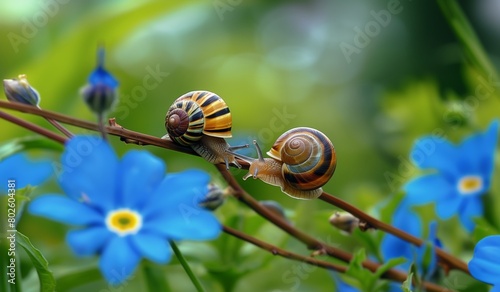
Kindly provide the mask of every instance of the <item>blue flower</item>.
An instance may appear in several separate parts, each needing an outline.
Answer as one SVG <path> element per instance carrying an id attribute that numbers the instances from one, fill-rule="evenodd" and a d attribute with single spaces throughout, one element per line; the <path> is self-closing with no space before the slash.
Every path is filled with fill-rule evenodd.
<path id="1" fill-rule="evenodd" d="M 108 72 L 104 68 L 104 50 L 102 47 L 98 52 L 98 62 L 97 67 L 90 75 L 88 79 L 88 85 L 84 87 L 81 91 L 84 100 L 93 112 L 100 115 L 111 109 L 111 108 L 117 99 L 117 94 L 116 90 L 118 86 L 118 81 Z"/>
<path id="2" fill-rule="evenodd" d="M 385 260 L 393 258 L 403 257 L 408 260 L 397 268 L 405 272 L 409 271 L 410 266 L 412 262 L 416 265 L 419 275 L 427 279 L 435 272 L 437 265 L 437 260 L 433 248 L 431 251 L 430 258 L 427 257 L 426 253 L 430 247 L 442 246 L 436 236 L 436 231 L 437 227 L 435 222 L 432 222 L 429 227 L 429 234 L 427 243 L 417 248 L 412 244 L 396 237 L 390 234 L 385 235 L 382 241 L 381 246 L 382 255 Z M 406 200 L 403 201 L 394 213 L 392 225 L 414 236 L 418 237 L 422 237 L 422 228 L 420 219 L 410 208 L 410 206 Z M 428 258 L 431 262 L 425 262 Z"/>
<path id="3" fill-rule="evenodd" d="M 442 138 L 431 136 L 425 137 L 417 141 L 411 153 L 412 160 L 419 168 L 435 170 L 433 173 L 419 177 L 406 184 L 404 188 L 410 204 L 422 204 L 435 202 L 437 216 L 442 219 L 448 219 L 456 213 L 467 230 L 472 231 L 474 227 L 473 217 L 482 215 L 483 207 L 480 196 L 484 195 L 490 187 L 491 179 L 494 167 L 494 155 L 497 141 L 498 129 L 498 121 L 494 121 L 485 132 L 472 135 L 458 145 L 454 145 Z"/>
<path id="4" fill-rule="evenodd" d="M 29 211 L 33 214 L 43 216 L 63 223 L 81 227 L 69 232 L 66 239 L 69 245 L 76 254 L 82 256 L 100 254 L 100 270 L 108 282 L 114 285 L 121 283 L 131 276 L 142 257 L 158 263 L 168 263 L 171 257 L 171 252 L 168 241 L 185 239 L 196 240 L 214 239 L 220 234 L 221 226 L 214 215 L 197 205 L 207 191 L 209 177 L 205 172 L 194 170 L 165 175 L 165 166 L 163 161 L 147 152 L 134 150 L 127 153 L 120 161 L 112 149 L 104 140 L 91 136 L 76 136 L 69 141 L 62 156 L 62 172 L 59 177 L 59 183 L 67 196 L 48 194 L 37 198 L 29 205 Z"/>
<path id="5" fill-rule="evenodd" d="M 45 181 L 53 174 L 53 170 L 51 162 L 48 160 L 41 160 L 31 161 L 25 153 L 18 153 L 3 159 L 5 160 L 0 161 L 0 194 L 6 194 L 8 190 L 7 180 L 15 180 L 15 188 L 19 189 L 29 186 L 27 185 L 36 186 L 41 184 Z"/>
<path id="6" fill-rule="evenodd" d="M 492 235 L 494 236 L 489 236 L 482 239 L 476 244 L 474 251 L 473 257 L 468 265 L 471 275 L 475 278 L 481 281 L 494 285 L 494 288 L 490 291 L 500 291 L 500 235 Z"/>

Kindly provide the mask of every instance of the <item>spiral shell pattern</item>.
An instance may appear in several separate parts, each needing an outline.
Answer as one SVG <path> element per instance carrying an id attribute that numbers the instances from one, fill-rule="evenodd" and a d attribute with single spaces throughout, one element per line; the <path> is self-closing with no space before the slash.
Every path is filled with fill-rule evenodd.
<path id="1" fill-rule="evenodd" d="M 283 178 L 293 187 L 302 190 L 312 190 L 317 189 L 326 184 L 333 174 L 336 167 L 336 156 L 333 144 L 322 132 L 311 128 L 301 127 L 289 130 L 279 137 L 271 149 L 267 153 L 270 157 L 283 162 L 282 171 Z"/>
<path id="2" fill-rule="evenodd" d="M 232 119 L 230 111 L 226 103 L 217 95 L 211 92 L 205 91 L 193 91 L 183 95 L 174 101 L 174 102 L 167 112 L 165 120 L 165 124 L 169 137 L 174 141 L 183 146 L 188 146 L 200 140 L 203 134 L 210 136 L 224 138 L 231 138 Z"/>

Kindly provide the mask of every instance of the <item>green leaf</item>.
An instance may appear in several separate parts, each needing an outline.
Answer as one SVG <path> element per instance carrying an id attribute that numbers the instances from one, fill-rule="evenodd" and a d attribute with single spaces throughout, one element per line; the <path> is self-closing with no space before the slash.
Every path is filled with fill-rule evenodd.
<path id="1" fill-rule="evenodd" d="M 53 267 L 55 275 L 57 279 L 57 283 L 58 291 L 68 291 L 77 288 L 94 281 L 102 281 L 103 277 L 95 263 L 90 264 L 92 265 L 84 264 L 71 266 L 71 268 L 64 268 L 62 272 L 58 271 L 58 267 Z"/>
<path id="2" fill-rule="evenodd" d="M 422 277 L 424 278 L 429 275 L 432 262 L 436 259 L 432 257 L 436 257 L 434 249 L 435 248 L 434 244 L 428 241 L 423 242 L 425 246 L 426 247 L 422 246 L 418 248 L 424 248 L 424 252 L 421 265 L 422 265 Z"/>
<path id="3" fill-rule="evenodd" d="M 144 277 L 147 287 L 148 291 L 163 291 L 167 292 L 171 291 L 165 279 L 166 279 L 164 271 L 159 266 L 154 264 L 150 262 L 143 262 L 143 269 Z"/>
<path id="4" fill-rule="evenodd" d="M 376 255 L 378 260 L 382 262 L 382 257 L 380 253 L 380 247 L 381 237 L 376 234 L 372 232 L 361 231 L 358 227 L 353 231 L 352 236 L 356 241 L 357 242 L 361 243 L 367 248 L 368 254 L 371 254 Z"/>
<path id="5" fill-rule="evenodd" d="M 38 274 L 39 279 L 40 283 L 40 291 L 55 291 L 56 283 L 54 277 L 52 273 L 49 269 L 47 261 L 40 251 L 32 245 L 29 239 L 24 235 L 18 231 L 16 234 L 16 243 L 24 249 L 28 255 L 32 262 Z"/>
<path id="6" fill-rule="evenodd" d="M 31 149 L 41 149 L 54 151 L 58 152 L 62 152 L 64 148 L 63 145 L 48 139 L 44 137 L 36 136 L 29 136 L 25 137 L 14 139 L 0 145 L 0 161 L 7 157 L 15 154 L 19 152 L 25 151 Z"/>
<path id="7" fill-rule="evenodd" d="M 462 9 L 456 1 L 440 0 L 437 2 L 450 26 L 456 35 L 465 51 L 468 55 L 468 59 L 476 68 L 480 70 L 483 76 L 488 76 L 494 80 L 498 80 L 498 75 L 493 64 L 489 58 L 474 30 Z"/>
<path id="8" fill-rule="evenodd" d="M 380 278 L 382 275 L 383 274 L 389 270 L 401 264 L 406 262 L 406 259 L 402 257 L 398 258 L 395 258 L 391 259 L 380 266 L 374 274 L 377 278 Z"/>
<path id="9" fill-rule="evenodd" d="M 414 284 L 418 287 L 420 287 L 421 283 L 421 275 L 419 275 L 417 267 L 414 262 L 410 266 L 410 268 L 408 274 L 410 274 L 414 275 L 413 280 L 414 280 Z"/>
<path id="10" fill-rule="evenodd" d="M 401 287 L 403 291 L 404 292 L 412 292 L 411 287 L 412 289 L 412 283 L 413 273 L 409 273 L 407 279 L 403 282 Z"/>
<path id="11" fill-rule="evenodd" d="M 362 266 L 362 262 L 366 259 L 366 254 L 364 249 L 361 249 L 353 254 L 353 257 L 349 265 L 345 274 L 353 278 L 358 280 L 362 291 L 372 291 L 375 285 L 374 285 L 378 278 L 370 271 Z"/>

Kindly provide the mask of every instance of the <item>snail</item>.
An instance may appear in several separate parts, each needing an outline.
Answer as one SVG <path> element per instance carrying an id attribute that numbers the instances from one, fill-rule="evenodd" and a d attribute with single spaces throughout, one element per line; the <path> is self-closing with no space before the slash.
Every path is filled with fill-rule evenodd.
<path id="1" fill-rule="evenodd" d="M 253 142 L 257 150 L 258 158 L 256 159 L 232 152 L 237 157 L 249 163 L 250 163 L 249 171 L 243 178 L 245 181 L 248 177 L 259 178 L 264 182 L 272 185 L 279 186 L 284 193 L 294 198 L 301 199 L 313 199 L 319 197 L 322 192 L 322 186 L 327 183 L 334 173 L 336 166 L 336 156 L 334 147 L 328 137 L 321 132 L 315 129 L 304 127 L 298 127 L 290 130 L 281 135 L 267 153 L 272 158 L 263 158 L 262 152 L 256 141 Z"/>
<path id="2" fill-rule="evenodd" d="M 176 99 L 167 112 L 165 119 L 165 127 L 168 134 L 162 137 L 164 140 L 167 136 L 174 142 L 180 145 L 190 147 L 202 157 L 213 164 L 225 163 L 228 170 L 230 162 L 240 168 L 242 167 L 236 160 L 234 155 L 227 151 L 231 151 L 249 146 L 247 145 L 231 147 L 224 139 L 231 137 L 232 117 L 229 109 L 224 100 L 214 93 L 207 91 L 193 91 L 187 93 Z"/>

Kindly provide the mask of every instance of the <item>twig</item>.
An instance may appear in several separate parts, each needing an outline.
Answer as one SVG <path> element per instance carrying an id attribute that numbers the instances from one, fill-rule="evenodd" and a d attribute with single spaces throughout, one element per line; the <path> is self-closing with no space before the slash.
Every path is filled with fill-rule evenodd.
<path id="1" fill-rule="evenodd" d="M 250 243 L 258 247 L 268 251 L 272 254 L 282 256 L 282 257 L 307 263 L 312 265 L 343 273 L 348 269 L 344 266 L 316 259 L 312 257 L 305 256 L 290 252 L 268 243 L 260 240 L 242 232 L 227 226 L 223 226 L 223 231 L 242 240 Z"/>
<path id="2" fill-rule="evenodd" d="M 48 138 L 63 144 L 66 140 L 66 138 L 56 134 L 39 126 L 29 122 L 25 121 L 14 116 L 8 114 L 2 111 L 0 111 L 0 118 L 4 119 L 27 129 L 44 136 Z"/>
<path id="3" fill-rule="evenodd" d="M 290 234 L 305 243 L 310 249 L 319 250 L 324 249 L 324 244 L 302 232 L 298 231 L 287 223 L 264 208 L 248 194 L 244 191 L 235 179 L 227 170 L 224 165 L 215 165 L 231 187 L 232 186 L 236 193 L 238 198 L 257 212 Z M 109 126 L 105 128 L 109 134 L 121 137 L 122 140 L 140 145 L 152 145 L 192 155 L 198 155 L 190 148 L 180 146 L 168 140 L 128 130 L 120 126 Z M 348 213 L 355 212 L 354 216 L 366 221 L 370 225 L 406 241 L 419 246 L 423 241 L 403 231 L 382 222 L 366 214 L 360 210 L 336 197 L 324 193 L 320 198 L 342 209 L 347 208 Z M 0 101 L 0 107 L 16 110 L 41 116 L 90 130 L 98 131 L 99 128 L 97 124 L 81 120 L 57 113 L 38 109 L 31 106 L 3 101 Z M 469 272 L 466 264 L 458 259 L 440 249 L 436 248 L 436 252 L 440 260 L 445 263 L 451 269 L 458 269 L 463 271 L 468 274 Z M 327 253 L 343 258 L 344 261 L 350 261 L 350 254 L 334 249 L 326 250 Z M 248 169 L 248 163 L 238 160 L 244 169 Z M 374 270 L 378 267 L 373 265 L 369 269 Z"/>
<path id="4" fill-rule="evenodd" d="M 249 235 L 234 229 L 227 226 L 223 226 L 223 231 L 242 240 L 250 243 L 258 247 L 268 251 L 274 255 L 278 255 L 289 259 L 304 262 L 316 266 L 337 272 L 344 273 L 347 271 L 347 267 L 309 257 L 293 253 L 280 248 L 270 244 L 262 241 Z M 427 282 L 423 282 L 422 285 L 427 291 L 438 292 L 450 291 L 449 290 L 433 283 Z M 386 273 L 382 277 L 386 278 Z M 404 275 L 406 280 L 407 275 Z"/>
<path id="5" fill-rule="evenodd" d="M 50 123 L 62 133 L 67 137 L 69 138 L 73 137 L 73 134 L 68 130 L 57 122 L 57 121 L 47 118 L 45 119 Z"/>
<path id="6" fill-rule="evenodd" d="M 226 181 L 234 190 L 233 196 L 235 197 L 272 223 L 281 229 L 305 244 L 309 249 L 325 253 L 328 255 L 348 263 L 352 260 L 352 254 L 327 244 L 305 233 L 291 225 L 282 218 L 273 213 L 263 206 L 243 189 L 226 168 L 224 164 L 217 164 L 216 167 Z M 391 269 L 382 275 L 383 278 L 389 279 L 400 282 L 404 282 L 407 278 L 407 274 L 393 269 Z M 423 285 L 428 291 L 448 291 L 447 289 L 435 284 L 428 282 L 424 282 Z M 375 272 L 381 265 L 369 260 L 365 260 L 362 264 L 363 266 L 373 272 Z"/>
<path id="7" fill-rule="evenodd" d="M 131 142 L 140 145 L 152 145 L 192 155 L 198 155 L 191 148 L 179 146 L 171 141 L 138 132 L 131 131 L 118 126 L 108 126 L 104 129 L 111 135 L 118 136 L 129 143 Z M 95 123 L 90 122 L 78 119 L 54 112 L 36 108 L 32 106 L 4 101 L 0 101 L 0 108 L 5 108 L 36 115 L 55 120 L 67 124 L 80 127 L 81 128 L 95 131 L 99 131 L 99 126 Z"/>
<path id="8" fill-rule="evenodd" d="M 363 211 L 348 203 L 335 196 L 333 196 L 327 193 L 322 193 L 319 199 L 344 210 L 344 211 L 348 212 L 359 219 L 368 223 L 370 227 L 372 227 L 386 232 L 413 244 L 420 247 L 424 242 L 423 240 L 390 225 L 380 221 L 363 212 Z M 440 248 L 436 247 L 435 250 L 437 255 L 448 267 L 461 270 L 462 271 L 469 274 L 469 272 L 467 264 L 446 252 Z"/>

